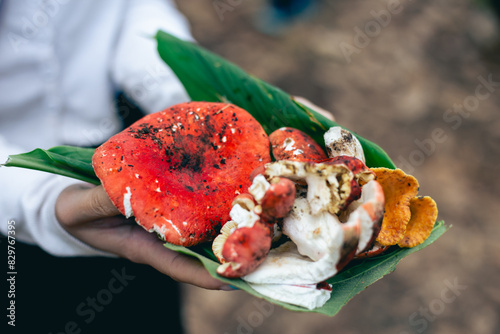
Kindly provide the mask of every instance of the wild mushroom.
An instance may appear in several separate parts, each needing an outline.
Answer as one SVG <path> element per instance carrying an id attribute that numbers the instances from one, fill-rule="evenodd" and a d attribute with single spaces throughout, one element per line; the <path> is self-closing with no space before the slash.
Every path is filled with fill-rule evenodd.
<path id="1" fill-rule="evenodd" d="M 357 224 L 357 219 L 359 219 L 361 230 L 360 237 L 356 253 L 356 255 L 371 249 L 379 233 L 384 213 L 385 198 L 382 187 L 376 180 L 371 180 L 362 187 L 362 195 L 358 202 L 352 204 L 346 214 L 347 220 L 344 224 Z"/>
<path id="2" fill-rule="evenodd" d="M 309 136 L 305 133 L 297 129 L 287 127 L 283 127 L 275 131 L 269 135 L 273 155 L 276 160 L 310 161 L 322 160 L 327 158 L 327 156 L 319 145 Z"/>
<path id="3" fill-rule="evenodd" d="M 428 196 L 416 196 L 410 200 L 410 205 L 411 217 L 406 228 L 405 234 L 398 244 L 401 247 L 414 247 L 424 242 L 430 235 L 434 226 L 438 213 L 437 206 L 434 200 Z"/>
<path id="4" fill-rule="evenodd" d="M 318 162 L 292 161 L 284 160 L 266 164 L 264 172 L 267 178 L 280 177 L 285 177 L 297 182 L 306 182 L 308 187 L 307 196 L 313 214 L 317 214 L 323 211 L 327 211 L 332 214 L 336 214 L 342 209 L 348 206 L 350 202 L 358 198 L 360 194 L 358 183 L 360 179 L 367 181 L 374 178 L 374 173 L 369 170 L 363 163 L 358 160 L 360 164 L 365 167 L 361 170 L 351 170 L 352 166 L 348 164 L 342 159 L 328 159 Z"/>
<path id="5" fill-rule="evenodd" d="M 360 160 L 364 163 L 365 161 L 364 152 L 362 147 L 358 139 L 350 132 L 338 126 L 336 127 L 331 127 L 324 135 L 325 144 L 329 157 L 344 156 L 351 156 L 356 158 Z"/>
<path id="6" fill-rule="evenodd" d="M 398 245 L 401 247 L 414 247 L 424 242 L 429 236 L 434 226 L 438 213 L 437 205 L 433 199 L 427 196 L 417 196 L 419 189 L 418 181 L 412 176 L 405 173 L 401 169 L 392 170 L 385 168 L 374 168 L 373 171 L 377 174 L 377 178 L 380 182 L 386 195 L 386 202 L 385 206 L 386 210 L 380 233 L 377 240 L 381 245 L 386 246 Z"/>
<path id="7" fill-rule="evenodd" d="M 368 253 L 380 231 L 381 223 L 384 213 L 385 196 L 381 185 L 377 182 L 371 181 L 376 178 L 376 174 L 364 164 L 365 159 L 362 147 L 357 138 L 350 132 L 340 127 L 332 127 L 324 134 L 325 144 L 330 158 L 338 163 L 343 163 L 352 171 L 355 176 L 356 182 L 351 181 L 351 191 L 349 196 L 345 201 L 341 208 L 340 220 L 345 222 L 351 217 L 359 215 L 361 222 L 361 234 L 356 256 L 364 252 L 365 256 L 376 253 Z M 378 248 L 378 250 L 386 250 L 383 248 Z M 360 195 L 362 198 L 358 199 Z"/>
<path id="8" fill-rule="evenodd" d="M 316 238 L 316 242 L 320 240 L 321 247 L 313 246 L 314 250 L 322 250 L 320 255 L 314 251 L 310 254 L 319 258 L 315 260 L 302 254 L 295 242 L 289 241 L 270 251 L 264 262 L 252 272 L 241 278 L 257 291 L 278 300 L 312 309 L 323 305 L 330 298 L 331 290 L 329 284 L 323 284 L 325 280 L 333 276 L 352 259 L 356 250 L 360 233 L 360 227 L 353 224 L 349 225 L 324 221 L 327 224 L 320 224 L 324 227 L 328 226 L 328 230 L 321 230 L 322 238 Z M 315 220 L 301 220 L 300 222 L 306 231 L 308 228 L 307 224 Z M 304 199 L 301 204 L 307 207 L 309 203 Z M 334 216 L 326 212 L 322 212 L 322 216 Z M 309 235 L 307 231 L 302 240 L 307 239 Z M 295 206 L 293 210 L 298 210 Z M 313 242 L 308 244 L 312 246 Z"/>
<path id="9" fill-rule="evenodd" d="M 236 228 L 227 238 L 222 247 L 222 254 L 223 262 L 217 269 L 217 273 L 224 277 L 235 278 L 243 276 L 252 271 L 264 260 L 270 249 L 272 236 L 270 227 L 257 219 L 250 227 L 246 226 Z"/>
<path id="10" fill-rule="evenodd" d="M 276 223 L 277 219 L 284 218 L 291 210 L 294 204 L 296 192 L 295 184 L 287 178 L 274 178 L 270 180 L 270 186 L 262 198 L 258 202 L 261 208 L 262 209 L 256 208 L 257 211 L 261 211 L 260 215 L 262 221 L 273 226 Z M 248 190 L 252 193 L 252 189 Z"/>
<path id="11" fill-rule="evenodd" d="M 136 221 L 148 231 L 157 233 L 163 240 L 179 245 L 188 246 L 212 240 L 229 217 L 232 201 L 235 195 L 246 192 L 251 183 L 248 176 L 255 168 L 270 161 L 269 140 L 260 124 L 245 110 L 230 104 L 198 102 L 177 105 L 160 112 L 146 116 L 127 129 L 111 138 L 97 149 L 93 158 L 93 166 L 107 193 L 120 212 L 127 217 L 135 216 Z"/>
<path id="12" fill-rule="evenodd" d="M 341 226 L 351 226 L 354 228 L 359 227 L 360 231 L 359 240 L 356 252 L 358 254 L 366 250 L 372 246 L 378 234 L 383 216 L 384 210 L 384 196 L 382 188 L 378 182 L 372 180 L 363 187 L 363 193 L 359 201 L 356 206 L 350 207 L 351 211 L 344 214 L 340 218 L 327 212 L 323 212 L 316 215 L 312 214 L 308 203 L 305 198 L 299 198 L 295 201 L 293 211 L 283 220 L 283 233 L 286 235 L 295 243 L 300 254 L 308 257 L 315 261 L 319 260 L 327 253 L 333 251 L 327 247 L 333 243 L 329 240 Z"/>
<path id="13" fill-rule="evenodd" d="M 378 233 L 384 209 L 384 197 L 382 187 L 374 180 L 374 174 L 360 160 L 353 157 L 342 156 L 315 163 L 291 162 L 280 161 L 266 165 L 266 175 L 271 178 L 280 175 L 299 180 L 306 178 L 308 190 L 299 192 L 292 210 L 283 220 L 282 232 L 291 240 L 270 251 L 265 260 L 253 271 L 241 278 L 257 291 L 272 298 L 311 309 L 321 306 L 329 299 L 330 291 L 318 288 L 318 284 L 333 276 L 353 259 L 355 255 L 371 247 Z M 310 202 L 310 193 L 319 194 L 316 188 L 319 182 L 336 195 L 336 199 L 344 198 L 345 202 L 337 207 L 345 220 L 342 224 L 337 215 L 326 210 L 313 210 L 314 202 Z M 349 205 L 349 201 L 354 191 L 358 192 L 359 200 Z M 349 194 L 344 191 L 349 186 L 356 189 Z M 337 179 L 337 184 L 329 179 Z M 311 173 L 314 179 L 307 178 Z M 324 196 L 326 190 L 319 196 Z"/>
<path id="14" fill-rule="evenodd" d="M 259 242 L 266 240 L 265 246 L 260 244 L 255 249 L 247 245 L 239 257 L 242 261 L 221 264 L 218 273 L 229 276 L 224 272 L 251 266 L 242 264 L 251 259 L 252 263 L 251 270 L 245 270 L 242 279 L 259 292 L 278 300 L 310 308 L 321 306 L 328 300 L 330 294 L 329 287 L 325 280 L 333 276 L 357 254 L 371 247 L 378 233 L 384 208 L 384 197 L 382 188 L 374 179 L 376 175 L 357 158 L 348 156 L 338 156 L 318 161 L 310 161 L 306 155 L 298 154 L 294 157 L 266 164 L 263 169 L 263 174 L 256 176 L 249 190 L 252 196 L 240 195 L 231 213 L 232 221 L 239 221 L 238 226 L 227 238 L 226 244 L 233 246 L 239 244 L 230 238 L 234 238 L 241 244 L 242 235 L 250 233 L 246 221 L 252 221 L 251 227 L 261 231 L 261 223 L 265 221 L 266 208 L 273 208 L 269 226 L 272 226 L 277 217 L 283 216 L 282 231 L 290 240 L 271 250 L 266 256 L 261 258 L 262 250 L 270 244 L 270 230 L 266 230 L 265 237 L 260 237 Z M 284 210 L 280 214 L 276 214 L 276 207 L 283 203 L 272 183 L 281 184 L 281 192 L 289 197 L 293 186 L 292 181 L 296 182 L 297 196 L 293 202 L 293 208 Z M 281 148 L 292 145 L 292 141 L 273 145 Z M 251 240 L 255 240 L 259 232 L 252 232 Z M 274 154 L 276 158 L 286 156 L 279 152 Z M 244 257 L 252 249 L 252 257 Z M 266 200 L 270 193 L 275 200 Z M 230 256 L 224 254 L 224 260 Z M 277 134 L 284 134 L 285 129 Z M 260 220 L 254 216 L 261 215 Z"/>
<path id="15" fill-rule="evenodd" d="M 381 230 L 376 240 L 382 245 L 387 246 L 396 245 L 404 237 L 406 229 L 411 217 L 410 202 L 417 194 L 419 189 L 419 185 L 417 179 L 410 175 L 405 174 L 402 170 L 398 169 L 394 170 L 383 168 L 376 168 L 372 169 L 376 174 L 377 179 L 383 187 L 386 200 L 385 206 L 386 212 L 383 219 Z"/>
<path id="16" fill-rule="evenodd" d="M 337 216 L 331 214 L 326 211 L 316 214 L 311 213 L 311 207 L 306 198 L 300 197 L 295 200 L 293 209 L 288 216 L 284 219 L 282 231 L 286 235 L 296 244 L 297 250 L 301 255 L 309 257 L 312 261 L 317 261 L 327 254 L 336 251 L 331 247 L 337 247 L 343 243 L 335 243 L 332 239 L 337 237 L 342 234 L 342 226 Z"/>
<path id="17" fill-rule="evenodd" d="M 233 202 L 233 207 L 230 213 L 232 221 L 227 223 L 235 223 L 236 227 L 231 229 L 228 234 L 223 227 L 223 233 L 216 238 L 217 242 L 213 244 L 212 249 L 221 263 L 216 272 L 225 277 L 235 278 L 243 276 L 251 272 L 263 262 L 271 247 L 273 229 L 277 219 L 282 218 L 291 210 L 295 199 L 295 186 L 293 182 L 284 178 L 275 178 L 270 183 L 261 175 L 260 175 L 254 178 L 252 186 L 249 188 L 250 194 L 240 194 Z"/>
<path id="18" fill-rule="evenodd" d="M 328 247 L 332 252 L 327 252 L 319 260 L 315 261 L 306 256 L 303 256 L 298 250 L 297 246 L 294 242 L 290 241 L 284 243 L 278 247 L 271 250 L 261 265 L 257 267 L 254 271 L 243 277 L 246 282 L 257 284 L 285 284 L 289 285 L 316 284 L 326 280 L 336 274 L 346 262 L 343 260 L 347 257 L 350 261 L 354 255 L 359 237 L 359 228 L 355 228 L 339 224 L 339 227 L 331 237 Z"/>

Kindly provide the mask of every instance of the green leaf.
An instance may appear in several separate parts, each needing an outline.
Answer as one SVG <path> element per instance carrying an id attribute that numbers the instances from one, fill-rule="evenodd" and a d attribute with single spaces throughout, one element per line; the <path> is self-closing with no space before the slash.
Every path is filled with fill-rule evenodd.
<path id="1" fill-rule="evenodd" d="M 231 102 L 246 110 L 256 118 L 268 134 L 281 127 L 286 126 L 297 128 L 309 134 L 317 142 L 324 147 L 323 134 L 329 128 L 338 124 L 293 100 L 291 96 L 278 88 L 248 74 L 239 67 L 220 57 L 192 43 L 181 40 L 167 33 L 160 31 L 157 35 L 158 49 L 160 56 L 175 73 L 186 89 L 191 98 L 196 101 Z M 377 145 L 356 134 L 363 147 L 367 165 L 371 167 L 385 167 L 394 169 L 395 165 L 384 151 Z"/>
<path id="2" fill-rule="evenodd" d="M 69 146 L 58 146 L 46 150 L 38 148 L 30 152 L 16 155 L 11 155 L 3 166 L 12 167 L 18 167 L 32 169 L 61 175 L 73 178 L 95 184 L 100 184 L 99 180 L 95 174 L 91 162 L 94 149 Z"/>
<path id="3" fill-rule="evenodd" d="M 389 252 L 379 256 L 362 260 L 354 260 L 343 270 L 327 281 L 334 286 L 331 297 L 324 306 L 311 310 L 301 307 L 277 301 L 262 295 L 255 291 L 244 281 L 240 279 L 229 279 L 218 275 L 216 271 L 219 263 L 203 255 L 210 246 L 203 246 L 192 249 L 167 243 L 164 246 L 170 249 L 199 259 L 208 271 L 210 275 L 222 281 L 234 286 L 255 296 L 261 298 L 290 310 L 296 311 L 320 313 L 329 316 L 333 316 L 338 313 L 343 306 L 351 299 L 360 292 L 384 276 L 394 271 L 397 263 L 407 256 L 428 246 L 440 237 L 449 227 L 445 226 L 443 221 L 436 223 L 432 232 L 428 239 L 420 245 L 412 248 L 401 248 L 394 246 Z"/>

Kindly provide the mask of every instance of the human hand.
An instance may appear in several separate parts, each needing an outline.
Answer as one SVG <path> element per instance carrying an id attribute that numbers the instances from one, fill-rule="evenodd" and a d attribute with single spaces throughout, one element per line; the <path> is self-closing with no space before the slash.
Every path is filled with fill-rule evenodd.
<path id="1" fill-rule="evenodd" d="M 93 247 L 128 259 L 134 262 L 149 265 L 177 281 L 192 284 L 206 289 L 233 290 L 230 286 L 212 277 L 198 260 L 165 248 L 163 244 L 155 234 L 149 233 L 137 224 L 123 217 L 108 197 L 102 186 L 95 186 L 84 184 L 77 184 L 66 188 L 59 196 L 56 205 L 56 216 L 63 228 L 80 240 Z"/>

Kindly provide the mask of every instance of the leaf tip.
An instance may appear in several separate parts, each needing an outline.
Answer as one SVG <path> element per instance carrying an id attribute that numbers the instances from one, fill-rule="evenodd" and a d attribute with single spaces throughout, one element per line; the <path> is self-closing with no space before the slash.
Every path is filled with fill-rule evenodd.
<path id="1" fill-rule="evenodd" d="M 3 163 L 0 164 L 0 167 L 8 167 L 11 162 L 12 158 L 11 160 L 11 156 L 8 156 L 7 160 Z"/>

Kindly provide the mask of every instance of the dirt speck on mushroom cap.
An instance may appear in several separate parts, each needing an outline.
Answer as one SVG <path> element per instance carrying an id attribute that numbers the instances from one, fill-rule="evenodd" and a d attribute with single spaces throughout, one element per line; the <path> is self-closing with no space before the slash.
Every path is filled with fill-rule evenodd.
<path id="1" fill-rule="evenodd" d="M 212 240 L 224 223 L 228 220 L 232 201 L 238 193 L 245 192 L 251 184 L 250 173 L 257 167 L 270 161 L 270 146 L 268 138 L 261 126 L 248 112 L 231 104 L 199 102 L 191 102 L 173 106 L 163 111 L 146 116 L 96 149 L 93 159 L 94 169 L 111 199 L 120 211 L 124 213 L 123 197 L 129 187 L 131 192 L 130 203 L 137 222 L 147 230 L 159 232 L 166 241 L 176 244 L 186 246 Z"/>

